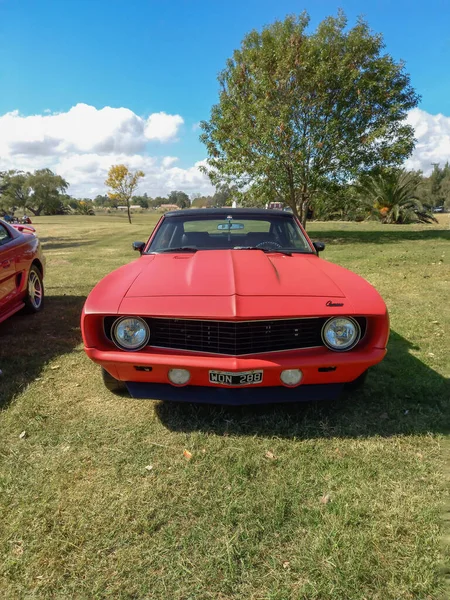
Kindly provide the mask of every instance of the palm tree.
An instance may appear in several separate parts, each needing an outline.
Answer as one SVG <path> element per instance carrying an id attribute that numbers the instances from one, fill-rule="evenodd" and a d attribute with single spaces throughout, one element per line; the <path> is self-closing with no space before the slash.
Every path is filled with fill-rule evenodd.
<path id="1" fill-rule="evenodd" d="M 422 180 L 417 173 L 407 171 L 403 169 L 396 169 L 365 177 L 358 186 L 358 191 L 361 198 L 367 205 L 372 215 L 377 217 L 384 223 L 391 223 L 402 224 L 416 222 L 429 223 L 437 221 L 428 207 L 422 203 L 417 194 L 418 187 Z"/>
<path id="2" fill-rule="evenodd" d="M 88 200 L 87 201 L 83 200 L 79 200 L 81 201 L 77 201 L 76 200 L 77 204 L 74 210 L 75 214 L 82 215 L 95 216 L 95 214 L 92 201 Z"/>

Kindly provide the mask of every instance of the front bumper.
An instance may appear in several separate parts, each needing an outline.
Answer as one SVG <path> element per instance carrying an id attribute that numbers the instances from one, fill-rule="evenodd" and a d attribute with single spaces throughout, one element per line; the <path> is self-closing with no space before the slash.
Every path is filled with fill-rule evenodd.
<path id="1" fill-rule="evenodd" d="M 324 348 L 309 349 L 255 356 L 239 357 L 185 353 L 163 350 L 128 352 L 117 350 L 101 350 L 94 348 L 85 348 L 87 354 L 95 362 L 99 364 L 116 379 L 125 382 L 132 396 L 159 399 L 186 400 L 191 402 L 228 403 L 223 401 L 227 392 L 233 399 L 234 404 L 242 404 L 266 402 L 312 399 L 331 393 L 338 396 L 343 383 L 354 381 L 370 367 L 380 362 L 386 354 L 386 348 L 365 348 L 343 353 L 336 353 Z M 209 382 L 209 370 L 233 372 L 264 370 L 263 383 L 240 387 L 213 384 Z M 187 386 L 174 386 L 169 382 L 168 373 L 171 368 L 189 369 L 191 377 Z M 301 369 L 303 376 L 301 383 L 295 387 L 284 386 L 279 377 L 284 369 Z"/>

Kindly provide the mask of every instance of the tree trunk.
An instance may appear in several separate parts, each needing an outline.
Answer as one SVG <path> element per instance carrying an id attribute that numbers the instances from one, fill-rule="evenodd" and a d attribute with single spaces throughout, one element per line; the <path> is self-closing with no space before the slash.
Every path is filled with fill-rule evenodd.
<path id="1" fill-rule="evenodd" d="M 309 203 L 310 199 L 307 186 L 305 184 L 302 189 L 300 198 L 301 206 L 301 222 L 303 227 L 306 228 L 306 224 L 308 213 Z"/>
<path id="2" fill-rule="evenodd" d="M 297 202 L 297 198 L 296 189 L 294 183 L 293 173 L 290 165 L 288 165 L 286 169 L 287 174 L 288 178 L 289 192 L 289 197 L 287 203 L 292 210 L 294 215 L 302 222 L 302 216 L 300 211 L 299 213 L 299 207 Z M 300 208 L 301 211 L 301 205 Z"/>
<path id="3" fill-rule="evenodd" d="M 303 227 L 306 229 L 306 224 L 308 212 L 309 204 L 309 199 L 302 202 L 302 217 L 301 222 Z"/>
<path id="4" fill-rule="evenodd" d="M 41 212 L 43 207 L 41 206 L 40 206 L 36 209 L 35 209 L 30 206 L 29 205 L 26 209 L 32 212 L 34 216 L 40 216 Z"/>
<path id="5" fill-rule="evenodd" d="M 130 224 L 132 223 L 131 216 L 130 207 L 130 203 L 128 199 L 127 203 L 127 207 L 128 219 Z"/>

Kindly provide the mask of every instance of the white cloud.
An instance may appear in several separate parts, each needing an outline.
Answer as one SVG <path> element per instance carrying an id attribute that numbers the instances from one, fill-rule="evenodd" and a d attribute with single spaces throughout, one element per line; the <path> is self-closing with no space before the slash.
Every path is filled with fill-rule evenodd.
<path id="1" fill-rule="evenodd" d="M 441 114 L 434 115 L 430 114 L 423 110 L 416 108 L 411 110 L 408 116 L 408 122 L 414 129 L 417 142 L 413 155 L 406 162 L 406 168 L 421 170 L 427 175 L 432 171 L 432 163 L 437 163 L 444 164 L 450 160 L 450 118 Z"/>
<path id="2" fill-rule="evenodd" d="M 181 116 L 162 113 L 151 114 L 146 121 L 127 108 L 117 108 L 105 107 L 99 110 L 92 106 L 80 103 L 73 107 L 67 113 L 55 113 L 43 115 L 21 116 L 17 110 L 0 116 L 0 150 L 1 154 L 26 155 L 49 155 L 76 152 L 94 152 L 99 153 L 122 152 L 127 154 L 144 150 L 146 144 L 149 140 L 164 142 L 175 138 L 183 120 Z"/>
<path id="3" fill-rule="evenodd" d="M 177 157 L 169 156 L 165 156 L 162 161 L 162 165 L 165 167 L 167 167 L 173 164 L 178 161 L 178 159 Z"/>
<path id="4" fill-rule="evenodd" d="M 163 112 L 153 114 L 148 118 L 145 130 L 146 139 L 164 142 L 175 139 L 179 128 L 184 122 L 183 118 L 179 115 L 169 115 Z"/>
<path id="5" fill-rule="evenodd" d="M 146 175 L 139 189 L 153 195 L 165 195 L 173 189 L 182 189 L 188 193 L 196 192 L 208 193 L 213 189 L 207 177 L 200 173 L 196 164 L 186 169 L 173 166 L 179 159 L 174 156 L 166 156 L 161 159 L 147 155 L 147 145 L 152 142 L 164 143 L 174 141 L 184 121 L 180 115 L 170 115 L 163 112 L 153 114 L 145 119 L 126 108 L 105 107 L 100 109 L 84 104 L 78 104 L 66 112 L 25 116 L 16 111 L 0 115 L 0 170 L 17 169 L 29 171 L 47 167 L 66 178 L 70 185 L 70 194 L 91 197 L 105 192 L 104 182 L 109 168 L 112 164 L 124 163 L 133 169 L 142 169 Z"/>

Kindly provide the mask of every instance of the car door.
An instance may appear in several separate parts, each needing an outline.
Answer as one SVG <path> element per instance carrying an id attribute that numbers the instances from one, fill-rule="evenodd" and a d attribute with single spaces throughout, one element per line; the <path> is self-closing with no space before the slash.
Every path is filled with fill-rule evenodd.
<path id="1" fill-rule="evenodd" d="M 0 313 L 6 312 L 14 303 L 17 294 L 16 277 L 15 254 L 17 249 L 12 236 L 6 227 L 0 223 Z"/>

